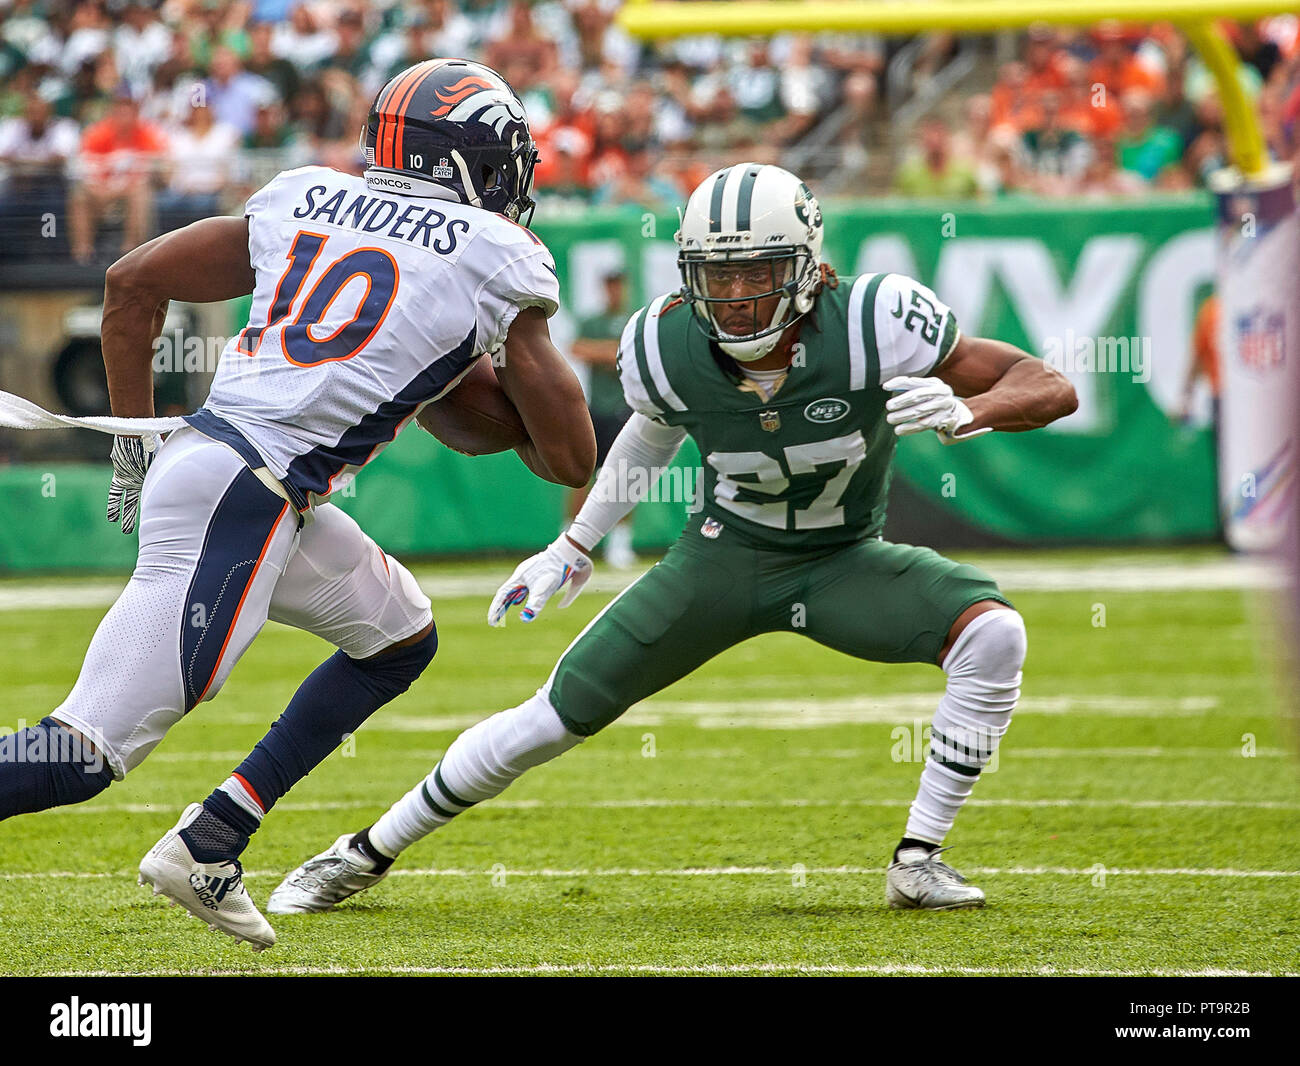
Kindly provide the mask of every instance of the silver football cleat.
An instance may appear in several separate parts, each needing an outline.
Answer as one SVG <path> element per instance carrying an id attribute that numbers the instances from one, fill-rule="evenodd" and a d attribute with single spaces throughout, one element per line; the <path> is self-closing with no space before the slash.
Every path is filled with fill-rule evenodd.
<path id="1" fill-rule="evenodd" d="M 985 904 L 985 894 L 981 889 L 968 883 L 962 875 L 941 861 L 938 856 L 946 847 L 929 852 L 922 848 L 908 848 L 900 851 L 895 862 L 888 867 L 886 873 L 886 900 L 892 908 L 946 910 L 981 907 Z"/>
<path id="2" fill-rule="evenodd" d="M 372 873 L 375 864 L 350 845 L 353 833 L 339 837 L 330 849 L 308 860 L 286 876 L 272 894 L 268 903 L 268 912 L 276 914 L 317 913 L 330 910 L 334 905 L 378 883 L 388 872 Z"/>

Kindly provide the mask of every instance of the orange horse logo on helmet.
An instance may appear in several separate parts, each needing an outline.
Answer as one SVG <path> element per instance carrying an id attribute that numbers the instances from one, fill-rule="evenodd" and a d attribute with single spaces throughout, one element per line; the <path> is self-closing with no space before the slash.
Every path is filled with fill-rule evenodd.
<path id="1" fill-rule="evenodd" d="M 486 79 L 470 74 L 449 87 L 435 89 L 435 95 L 444 105 L 430 112 L 433 117 L 441 118 L 447 116 L 457 105 L 478 92 L 498 88 Z"/>
<path id="2" fill-rule="evenodd" d="M 527 119 L 520 102 L 505 82 L 492 81 L 477 75 L 468 75 L 450 86 L 435 88 L 435 95 L 443 105 L 429 113 L 434 117 L 455 122 L 463 122 L 472 119 L 491 127 L 499 137 L 511 122 L 527 124 Z"/>

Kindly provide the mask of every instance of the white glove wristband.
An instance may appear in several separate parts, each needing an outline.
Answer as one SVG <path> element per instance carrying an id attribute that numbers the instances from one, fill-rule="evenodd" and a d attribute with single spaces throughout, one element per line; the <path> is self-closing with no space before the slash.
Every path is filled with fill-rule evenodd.
<path id="1" fill-rule="evenodd" d="M 569 588 L 560 603 L 561 608 L 569 606 L 584 587 L 592 572 L 591 559 L 563 534 L 543 551 L 522 561 L 507 581 L 500 586 L 489 608 L 487 620 L 492 627 L 504 625 L 506 612 L 512 606 L 524 604 L 519 617 L 529 623 L 539 614 L 553 595 L 567 584 Z"/>
<path id="2" fill-rule="evenodd" d="M 936 434 L 941 442 L 945 445 L 951 445 L 992 431 L 992 427 L 984 427 L 961 433 L 956 431 L 973 420 L 973 416 L 968 407 L 960 400 L 955 400 L 957 415 L 955 422 L 949 427 L 941 426 L 936 429 Z"/>

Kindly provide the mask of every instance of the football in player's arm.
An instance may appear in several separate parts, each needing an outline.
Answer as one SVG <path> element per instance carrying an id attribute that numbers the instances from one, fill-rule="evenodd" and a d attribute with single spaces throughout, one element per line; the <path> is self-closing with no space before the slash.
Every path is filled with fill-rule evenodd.
<path id="1" fill-rule="evenodd" d="M 542 687 L 522 704 L 488 717 L 458 737 L 429 774 L 369 828 L 344 836 L 286 877 L 269 900 L 272 913 L 320 912 L 381 880 L 403 849 L 499 793 L 526 770 L 561 754 L 726 649 L 765 632 L 791 631 L 866 661 L 934 663 L 948 676 L 932 722 L 930 749 L 904 830 L 886 872 L 885 899 L 893 907 L 943 910 L 983 905 L 985 894 L 940 859 L 944 839 L 1007 729 L 1020 691 L 1027 641 L 1023 620 L 987 573 L 921 548 L 882 539 L 891 464 L 898 437 L 931 430 L 951 445 L 994 430 L 1019 431 L 1046 425 L 1076 409 L 1074 391 L 1063 375 L 1009 344 L 961 334 L 951 310 L 929 288 L 901 275 L 876 273 L 841 279 L 821 260 L 822 214 L 806 184 L 780 167 L 745 162 L 706 178 L 688 200 L 677 239 L 683 289 L 657 298 L 629 319 L 619 346 L 619 372 L 632 417 L 618 436 L 577 519 L 552 545 L 522 563 L 496 593 L 487 621 L 500 626 L 513 606 L 530 622 L 561 589 L 561 608 L 572 602 L 591 574 L 590 550 L 634 507 L 689 434 L 703 457 L 696 506 L 665 557 L 606 606 L 569 646 Z M 794 624 L 790 603 L 806 606 Z"/>
<path id="2" fill-rule="evenodd" d="M 102 345 L 113 414 L 120 417 L 153 416 L 152 343 L 161 331 L 169 300 L 201 303 L 234 299 L 252 293 L 255 275 L 250 263 L 248 218 L 221 217 L 202 220 L 149 241 L 117 261 L 106 274 Z M 586 485 L 595 463 L 595 440 L 580 383 L 551 341 L 546 314 L 539 308 L 525 307 L 514 318 L 506 338 L 503 358 L 482 357 L 470 372 L 483 390 L 499 381 L 500 404 L 515 409 L 526 432 L 523 440 L 511 445 L 538 477 L 569 486 Z M 455 390 L 420 412 L 420 420 L 433 434 L 480 390 L 468 388 L 462 400 Z M 482 439 L 464 439 L 453 445 L 472 454 L 501 449 L 490 425 L 485 425 Z"/>

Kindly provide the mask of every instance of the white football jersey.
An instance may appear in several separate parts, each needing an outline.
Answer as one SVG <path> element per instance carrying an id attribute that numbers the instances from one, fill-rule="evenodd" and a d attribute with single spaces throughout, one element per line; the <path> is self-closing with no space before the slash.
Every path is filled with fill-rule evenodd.
<path id="1" fill-rule="evenodd" d="M 559 287 L 551 254 L 532 233 L 500 215 L 454 202 L 371 189 L 363 178 L 322 167 L 307 167 L 280 174 L 248 200 L 250 257 L 257 276 L 248 326 L 226 345 L 204 408 L 186 419 L 193 427 L 234 447 L 254 466 L 266 465 L 301 510 L 345 486 L 423 406 L 453 388 L 481 355 L 498 350 L 520 308 L 538 305 L 550 316 L 558 309 Z"/>

